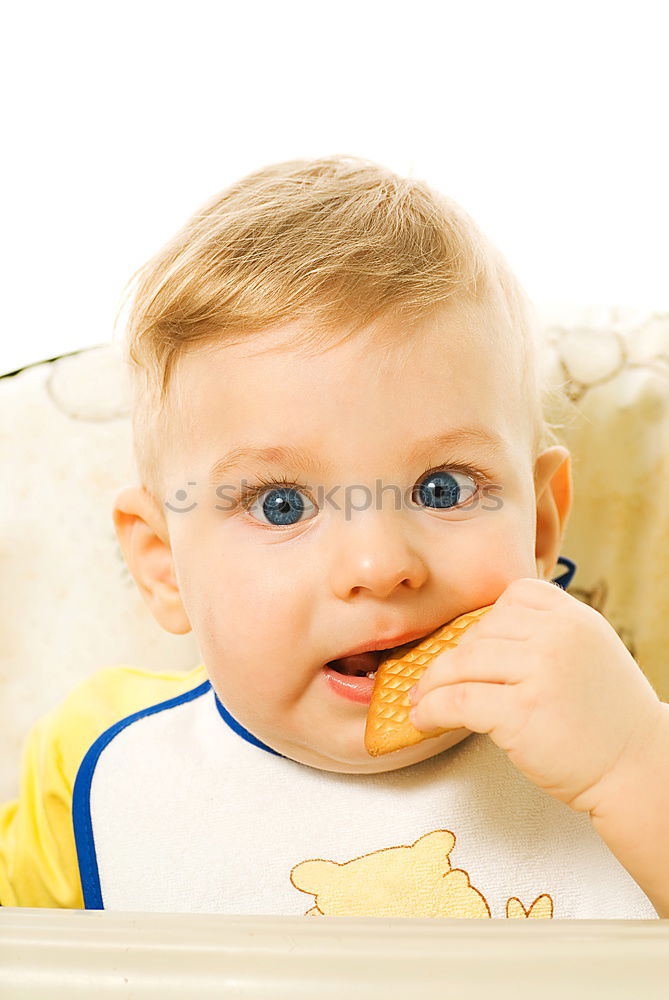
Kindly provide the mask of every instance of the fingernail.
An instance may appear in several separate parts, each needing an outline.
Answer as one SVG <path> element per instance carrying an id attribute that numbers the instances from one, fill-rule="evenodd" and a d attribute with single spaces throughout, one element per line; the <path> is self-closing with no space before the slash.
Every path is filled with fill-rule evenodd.
<path id="1" fill-rule="evenodd" d="M 415 726 L 416 720 L 417 709 L 415 708 L 410 711 L 409 716 L 409 720 L 411 724 Z"/>
<path id="2" fill-rule="evenodd" d="M 408 699 L 411 704 L 415 704 L 417 700 L 416 692 L 418 684 L 414 684 L 410 689 L 408 693 Z"/>

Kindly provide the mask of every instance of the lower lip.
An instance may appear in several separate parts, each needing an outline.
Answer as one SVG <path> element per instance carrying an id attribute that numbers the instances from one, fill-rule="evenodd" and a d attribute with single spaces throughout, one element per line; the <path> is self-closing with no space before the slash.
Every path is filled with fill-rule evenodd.
<path id="1" fill-rule="evenodd" d="M 332 690 L 339 695 L 351 701 L 368 704 L 370 703 L 376 677 L 371 678 L 345 675 L 341 674 L 327 666 L 323 668 L 326 680 Z"/>

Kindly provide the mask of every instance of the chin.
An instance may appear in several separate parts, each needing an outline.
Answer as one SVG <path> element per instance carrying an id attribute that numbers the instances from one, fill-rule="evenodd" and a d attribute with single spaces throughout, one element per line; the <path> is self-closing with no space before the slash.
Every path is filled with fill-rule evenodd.
<path id="1" fill-rule="evenodd" d="M 340 773 L 351 773 L 370 774 L 387 772 L 410 766 L 428 759 L 458 744 L 471 734 L 470 730 L 458 729 L 424 741 L 420 743 L 376 757 L 369 756 L 364 746 L 351 752 L 340 751 L 335 757 L 336 751 L 332 750 L 330 756 L 323 750 L 303 746 L 287 748 L 279 751 L 294 760 L 322 770 Z"/>

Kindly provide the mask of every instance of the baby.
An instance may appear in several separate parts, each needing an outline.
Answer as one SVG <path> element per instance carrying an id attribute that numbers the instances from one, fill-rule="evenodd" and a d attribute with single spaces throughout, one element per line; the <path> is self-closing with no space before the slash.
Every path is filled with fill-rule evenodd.
<path id="1" fill-rule="evenodd" d="M 605 618 L 552 582 L 572 501 L 570 456 L 546 420 L 538 338 L 530 306 L 503 258 L 459 207 L 429 187 L 365 160 L 334 156 L 275 164 L 247 176 L 208 202 L 136 276 L 127 329 L 127 363 L 133 391 L 133 438 L 139 483 L 118 491 L 112 517 L 127 566 L 158 624 L 172 634 L 195 633 L 202 661 L 188 674 L 159 674 L 117 666 L 97 673 L 33 729 L 28 742 L 19 800 L 0 812 L 0 900 L 6 905 L 298 915 L 646 918 L 669 916 L 669 713 Z M 446 621 L 489 604 L 495 606 L 468 630 L 458 647 L 433 661 L 412 695 L 417 729 L 449 731 L 374 759 L 363 746 L 366 717 L 380 653 L 429 634 Z"/>

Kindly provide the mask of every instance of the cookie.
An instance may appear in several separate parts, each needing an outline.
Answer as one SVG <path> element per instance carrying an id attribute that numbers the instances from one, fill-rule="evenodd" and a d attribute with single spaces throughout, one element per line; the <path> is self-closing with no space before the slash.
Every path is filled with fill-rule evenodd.
<path id="1" fill-rule="evenodd" d="M 409 721 L 409 713 L 412 707 L 408 699 L 408 692 L 418 681 L 434 658 L 444 651 L 456 646 L 465 631 L 494 605 L 490 605 L 464 614 L 441 626 L 428 636 L 395 649 L 390 656 L 380 662 L 377 671 L 366 723 L 365 746 L 371 756 L 377 756 L 410 746 L 450 731 L 442 728 L 430 733 L 419 732 Z"/>

